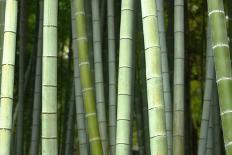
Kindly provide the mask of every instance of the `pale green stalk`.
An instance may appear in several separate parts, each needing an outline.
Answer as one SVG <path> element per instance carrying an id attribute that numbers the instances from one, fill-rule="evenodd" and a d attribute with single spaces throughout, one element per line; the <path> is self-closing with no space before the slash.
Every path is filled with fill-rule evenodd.
<path id="1" fill-rule="evenodd" d="M 161 68 L 161 53 L 159 37 L 158 24 L 158 19 L 157 14 L 156 5 L 155 1 L 151 0 L 141 0 L 142 16 L 143 24 L 144 40 L 145 50 L 146 72 L 147 91 L 148 107 L 149 126 L 150 142 L 150 151 L 151 155 L 155 155 L 159 154 L 166 155 L 168 154 L 167 139 L 166 135 L 165 116 L 164 104 L 163 91 L 162 77 Z"/>
<path id="2" fill-rule="evenodd" d="M 132 107 L 132 103 L 133 89 L 132 82 L 134 73 L 133 56 L 134 49 L 133 48 L 133 43 L 134 17 L 135 10 L 134 9 L 134 0 L 126 0 L 128 1 L 123 0 L 121 6 L 121 21 L 120 32 L 119 55 L 119 62 L 118 81 L 117 114 L 117 119 L 116 142 L 116 155 L 126 155 L 130 154 L 131 150 L 131 140 L 132 132 L 131 134 L 132 118 L 132 113 L 131 111 Z"/>
<path id="3" fill-rule="evenodd" d="M 172 124 L 173 126 L 172 117 L 172 103 L 170 86 L 169 69 L 168 56 L 167 51 L 165 31 L 164 20 L 164 11 L 163 0 L 156 0 L 157 6 L 158 23 L 159 29 L 160 44 L 161 52 L 161 62 L 162 68 L 163 86 L 164 99 L 165 107 L 166 125 L 167 138 L 168 146 L 168 154 L 171 155 L 172 153 L 172 149 L 173 145 L 172 140 Z"/>
<path id="4" fill-rule="evenodd" d="M 75 3 L 76 10 L 75 14 L 76 18 L 76 35 L 77 39 L 76 42 L 77 44 L 78 58 L 80 73 L 80 78 L 84 103 L 87 122 L 87 128 L 89 139 L 92 154 L 101 155 L 103 154 L 103 151 L 100 137 L 98 121 L 97 122 L 96 105 L 94 90 L 94 86 L 92 80 L 90 65 L 89 56 L 88 41 L 86 29 L 85 13 L 84 8 L 84 0 L 76 0 L 76 5 Z"/>
<path id="5" fill-rule="evenodd" d="M 219 96 L 220 114 L 223 133 L 224 143 L 226 154 L 232 154 L 232 131 L 231 133 L 232 126 L 231 122 L 232 118 L 232 103 L 231 105 L 232 97 L 232 80 L 231 63 L 229 47 L 225 19 L 225 15 L 224 11 L 223 2 L 222 0 L 208 0 L 208 13 L 210 22 L 212 41 L 212 47 L 214 55 L 215 67 L 217 84 L 217 88 Z"/>
<path id="6" fill-rule="evenodd" d="M 5 18 L 4 37 L 3 50 L 2 69 L 1 90 L 1 96 L 0 117 L 0 155 L 9 155 L 10 153 L 10 143 L 12 128 L 12 117 L 13 101 L 14 79 L 15 59 L 16 45 L 16 41 L 17 19 L 17 1 L 15 0 L 6 0 Z"/>
<path id="7" fill-rule="evenodd" d="M 213 116 L 212 111 L 213 113 L 212 107 L 212 103 L 209 108 L 210 110 L 209 114 L 210 113 L 208 126 L 207 137 L 206 152 L 205 154 L 208 155 L 212 155 L 213 153 Z"/>
<path id="8" fill-rule="evenodd" d="M 216 84 L 215 83 L 213 90 L 214 93 L 213 98 L 213 110 L 214 120 L 213 125 L 214 129 L 213 131 L 214 139 L 213 143 L 215 155 L 217 155 L 221 154 L 221 131 L 220 118 L 219 109 L 218 96 L 216 88 Z"/>
<path id="9" fill-rule="evenodd" d="M 184 126 L 185 128 L 184 121 L 184 94 L 185 96 L 184 89 L 184 49 L 184 0 L 175 0 L 174 3 L 174 50 L 174 87 L 173 94 L 174 92 L 173 99 L 173 150 L 173 154 L 176 155 L 184 155 L 185 146 L 184 137 Z"/>
<path id="10" fill-rule="evenodd" d="M 42 155 L 58 155 L 57 132 L 57 28 L 58 6 L 58 0 L 44 0 L 44 9 L 43 32 L 43 47 L 42 70 Z"/>
<path id="11" fill-rule="evenodd" d="M 206 68 L 206 72 L 204 93 L 203 106 L 201 121 L 200 135 L 198 143 L 198 155 L 205 155 L 206 151 L 207 134 L 208 130 L 208 126 L 210 115 L 210 107 L 212 103 L 213 91 L 214 73 L 214 68 L 213 55 L 211 45 L 212 41 L 211 43 L 210 27 L 208 25 L 207 32 L 207 49 Z"/>
<path id="12" fill-rule="evenodd" d="M 102 53 L 102 41 L 100 21 L 99 0 L 92 0 L 92 15 L 93 35 L 93 42 L 94 62 L 95 83 L 96 97 L 96 101 L 97 115 L 101 139 L 103 150 L 104 155 L 108 155 L 108 140 L 107 127 L 105 101 L 104 89 L 103 72 Z"/>
<path id="13" fill-rule="evenodd" d="M 114 0 L 108 0 L 107 3 L 107 15 L 108 41 L 108 68 L 109 74 L 108 72 L 109 80 L 109 124 L 109 139 L 110 151 L 110 155 L 115 155 L 116 151 L 116 76 L 115 51 L 115 31 L 114 24 L 115 26 L 114 19 Z"/>
<path id="14" fill-rule="evenodd" d="M 39 5 L 39 24 L 38 31 L 37 48 L 36 67 L 35 83 L 34 94 L 33 109 L 32 128 L 31 140 L 30 147 L 30 155 L 37 155 L 39 148 L 39 137 L 41 122 L 40 123 L 41 108 L 42 90 L 41 92 L 42 74 L 42 47 L 43 21 L 43 0 L 40 0 Z"/>
<path id="15" fill-rule="evenodd" d="M 4 34 L 4 24 L 5 8 L 5 0 L 0 0 L 0 64 L 2 64 L 3 47 L 3 41 L 4 39 L 3 40 L 4 36 L 3 38 Z M 0 69 L 0 82 L 1 80 L 1 73 L 2 75 L 1 67 Z M 1 82 L 0 85 L 1 87 Z"/>
<path id="16" fill-rule="evenodd" d="M 83 99 L 81 89 L 80 77 L 79 68 L 78 57 L 77 52 L 76 39 L 76 32 L 75 27 L 76 29 L 75 10 L 75 1 L 73 0 L 71 0 L 72 21 L 72 41 L 73 49 L 74 57 L 73 55 L 74 63 L 74 73 L 75 91 L 75 96 L 76 114 L 76 121 L 78 133 L 79 143 L 79 149 L 80 155 L 88 155 L 89 153 L 89 147 L 87 134 L 86 127 L 86 123 L 84 107 Z"/>

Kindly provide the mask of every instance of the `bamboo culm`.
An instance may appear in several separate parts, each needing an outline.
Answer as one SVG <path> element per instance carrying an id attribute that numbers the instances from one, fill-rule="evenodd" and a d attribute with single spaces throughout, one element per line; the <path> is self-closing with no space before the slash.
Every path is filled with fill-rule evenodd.
<path id="1" fill-rule="evenodd" d="M 100 14 L 99 7 L 100 9 L 99 0 L 93 0 L 91 1 L 92 11 L 92 18 L 93 38 L 93 43 L 94 63 L 95 83 L 96 97 L 96 101 L 97 115 L 101 139 L 103 150 L 104 155 L 108 155 L 108 140 L 107 127 L 105 101 L 104 89 L 103 72 L 102 53 L 102 41 L 100 21 Z"/>
<path id="2" fill-rule="evenodd" d="M 212 41 L 212 46 L 214 57 L 216 77 L 217 87 L 219 98 L 220 112 L 222 128 L 223 132 L 224 144 L 226 152 L 226 154 L 232 154 L 232 137 L 231 130 L 232 126 L 231 125 L 232 115 L 231 110 L 232 112 L 232 104 L 230 104 L 232 99 L 232 81 L 231 62 L 230 53 L 229 49 L 228 38 L 225 20 L 225 14 L 224 10 L 223 1 L 219 0 L 213 0 L 215 1 L 208 0 L 208 14 L 210 22 Z"/>
<path id="3" fill-rule="evenodd" d="M 157 6 L 158 23 L 159 29 L 160 44 L 161 52 L 161 61 L 162 69 L 163 87 L 164 99 L 165 107 L 166 125 L 167 138 L 168 146 L 168 154 L 171 155 L 172 155 L 172 150 L 173 146 L 172 139 L 172 124 L 173 126 L 172 117 L 172 106 L 171 91 L 170 86 L 169 69 L 168 56 L 167 51 L 165 31 L 164 22 L 164 11 L 163 0 L 156 0 Z"/>
<path id="4" fill-rule="evenodd" d="M 206 151 L 206 146 L 208 127 L 210 115 L 210 107 L 213 101 L 212 99 L 213 91 L 214 74 L 214 69 L 213 54 L 211 46 L 212 41 L 211 43 L 210 27 L 208 25 L 207 30 L 207 49 L 206 68 L 206 79 L 204 91 L 203 107 L 201 120 L 200 135 L 198 145 L 198 155 L 205 155 Z"/>
<path id="5" fill-rule="evenodd" d="M 43 46 L 42 69 L 42 155 L 58 155 L 57 130 L 57 28 L 58 6 L 58 0 L 49 1 L 51 0 L 44 0 L 44 8 L 43 31 Z"/>
<path id="6" fill-rule="evenodd" d="M 89 57 L 88 41 L 86 29 L 85 13 L 84 6 L 84 0 L 76 0 L 76 5 L 75 3 L 76 10 L 75 14 L 76 20 L 76 42 L 78 54 L 78 59 L 80 74 L 80 78 L 82 89 L 83 99 L 85 107 L 85 111 L 87 122 L 87 128 L 89 139 L 91 152 L 94 154 L 102 155 L 103 153 L 99 130 L 99 127 L 97 119 L 96 108 L 96 103 L 95 99 L 94 88 L 91 71 Z"/>
<path id="7" fill-rule="evenodd" d="M 107 3 L 107 18 L 108 38 L 108 53 L 109 79 L 109 137 L 110 153 L 111 155 L 115 155 L 116 151 L 116 109 L 116 66 L 115 61 L 116 63 L 115 46 L 115 33 L 114 24 L 115 26 L 114 19 L 114 0 L 108 0 Z"/>
<path id="8" fill-rule="evenodd" d="M 152 155 L 159 154 L 166 155 L 168 154 L 167 139 L 166 133 L 165 116 L 165 109 L 163 94 L 162 74 L 161 67 L 161 53 L 159 37 L 158 22 L 156 6 L 156 2 L 152 0 L 141 0 L 142 17 L 143 25 L 144 39 L 145 51 L 146 73 L 147 90 L 148 108 L 149 125 L 150 145 L 150 152 Z"/>
<path id="9" fill-rule="evenodd" d="M 175 0 L 174 3 L 174 50 L 174 88 L 173 93 L 174 91 L 173 100 L 173 155 L 184 155 L 185 146 L 184 137 L 184 126 L 185 128 L 184 121 L 184 94 L 184 63 L 184 18 L 184 0 Z"/>
<path id="10" fill-rule="evenodd" d="M 41 108 L 42 90 L 41 91 L 42 77 L 42 43 L 43 25 L 43 4 L 44 6 L 43 0 L 40 0 L 39 3 L 39 20 L 37 44 L 37 49 L 36 64 L 35 83 L 34 94 L 33 109 L 32 126 L 32 130 L 30 148 L 30 155 L 37 155 L 39 148 L 39 138 L 41 122 L 40 123 Z"/>
<path id="11" fill-rule="evenodd" d="M 2 67 L 1 65 L 2 70 L 1 89 L 1 96 L 0 117 L 0 154 L 5 155 L 10 155 L 10 143 L 12 128 L 12 121 L 13 99 L 14 77 L 15 62 L 16 42 L 17 19 L 17 8 L 18 4 L 16 0 L 6 0 L 5 17 L 4 35 L 3 52 Z"/>
<path id="12" fill-rule="evenodd" d="M 89 153 L 89 148 L 87 132 L 86 127 L 86 122 L 85 115 L 83 98 L 81 90 L 80 76 L 79 69 L 78 56 L 76 42 L 76 32 L 75 27 L 76 29 L 75 10 L 75 1 L 71 0 L 72 18 L 72 42 L 74 57 L 73 56 L 74 62 L 74 73 L 75 91 L 75 96 L 76 114 L 77 127 L 79 138 L 79 146 L 80 154 L 83 155 L 88 155 Z"/>
<path id="13" fill-rule="evenodd" d="M 122 1 L 121 8 L 120 42 L 119 45 L 119 60 L 118 83 L 118 95 L 117 100 L 118 104 L 117 105 L 117 119 L 116 142 L 116 155 L 125 155 L 130 154 L 131 148 L 131 140 L 132 132 L 131 134 L 132 120 L 132 114 L 131 110 L 132 108 L 133 86 L 132 82 L 134 73 L 133 56 L 134 49 L 133 51 L 134 29 L 134 16 L 135 12 L 134 7 L 135 5 L 134 0 L 130 0 L 126 1 Z"/>
<path id="14" fill-rule="evenodd" d="M 4 39 L 3 40 L 4 36 L 3 38 L 4 34 L 4 24 L 5 8 L 5 0 L 0 0 L 0 64 L 2 64 L 3 46 L 3 41 Z M 2 75 L 1 66 L 0 68 L 0 80 L 1 82 L 1 73 Z M 0 82 L 0 87 L 1 87 L 1 83 Z"/>

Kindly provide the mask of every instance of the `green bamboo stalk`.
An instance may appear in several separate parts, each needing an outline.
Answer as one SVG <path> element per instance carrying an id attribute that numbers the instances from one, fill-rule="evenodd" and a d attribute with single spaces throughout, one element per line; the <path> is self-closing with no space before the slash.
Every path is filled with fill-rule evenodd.
<path id="1" fill-rule="evenodd" d="M 163 0 L 156 0 L 157 6 L 158 23 L 159 31 L 160 42 L 161 54 L 162 75 L 163 79 L 163 87 L 164 99 L 165 107 L 166 125 L 167 138 L 168 146 L 168 154 L 171 155 L 172 153 L 172 146 L 173 148 L 172 139 L 172 106 L 171 95 L 170 84 L 169 71 L 169 67 L 167 51 L 165 31 L 164 22 L 164 11 Z"/>
<path id="2" fill-rule="evenodd" d="M 4 24 L 5 8 L 5 0 L 0 0 L 0 64 L 2 64 L 3 47 L 3 41 L 4 39 L 3 40 L 4 36 L 3 38 L 4 34 Z M 1 82 L 1 76 L 2 78 L 1 73 L 2 75 L 1 66 L 0 68 L 0 80 Z M 0 82 L 0 87 L 1 87 L 1 83 Z M 1 106 L 1 102 L 0 104 Z"/>
<path id="3" fill-rule="evenodd" d="M 88 136 L 87 138 L 86 127 L 86 121 L 85 116 L 84 105 L 82 96 L 80 78 L 79 67 L 77 51 L 76 40 L 76 29 L 75 31 L 76 26 L 75 13 L 76 12 L 75 7 L 75 1 L 73 0 L 71 0 L 72 18 L 72 41 L 74 57 L 73 56 L 74 62 L 74 72 L 75 90 L 75 96 L 76 112 L 76 116 L 77 126 L 79 138 L 79 149 L 80 155 L 88 155 L 89 151 Z"/>
<path id="4" fill-rule="evenodd" d="M 206 155 L 212 155 L 213 153 L 213 120 L 212 107 L 212 103 L 210 106 L 210 114 L 208 126 L 207 137 L 206 151 Z"/>
<path id="5" fill-rule="evenodd" d="M 74 108 L 75 104 L 74 106 L 75 101 L 74 94 L 75 96 L 74 88 L 75 87 L 73 87 L 71 93 L 69 104 L 68 118 L 66 131 L 65 146 L 65 150 L 64 154 L 67 155 L 71 155 L 73 150 L 72 147 L 73 147 L 72 143 L 73 145 L 73 135 L 74 131 L 73 126 L 74 128 L 73 122 L 74 122 L 73 120 L 75 119 L 74 116 L 75 109 Z M 75 85 L 71 85 L 73 86 Z"/>
<path id="6" fill-rule="evenodd" d="M 94 88 L 93 87 L 91 72 L 90 67 L 89 57 L 88 42 L 86 30 L 85 12 L 84 9 L 84 1 L 82 0 L 76 0 L 76 14 L 75 12 L 76 20 L 76 30 L 77 44 L 78 58 L 80 73 L 80 77 L 81 83 L 84 102 L 86 115 L 87 123 L 87 130 L 88 132 L 90 145 L 92 154 L 102 155 L 103 153 L 100 137 L 97 119 L 96 113 Z"/>
<path id="7" fill-rule="evenodd" d="M 208 127 L 210 115 L 210 107 L 213 101 L 212 102 L 213 90 L 214 74 L 214 68 L 213 55 L 211 45 L 212 41 L 211 43 L 210 27 L 208 25 L 207 32 L 207 49 L 206 68 L 206 72 L 205 83 L 204 94 L 203 107 L 201 121 L 200 135 L 198 145 L 198 155 L 205 155 L 206 151 L 206 147 L 207 137 Z"/>
<path id="8" fill-rule="evenodd" d="M 231 132 L 232 108 L 232 104 L 230 104 L 232 99 L 232 82 L 231 63 L 229 47 L 228 43 L 228 39 L 225 20 L 225 16 L 223 4 L 223 1 L 219 0 L 213 0 L 215 1 L 208 0 L 208 13 L 210 22 L 212 39 L 212 45 L 214 56 L 216 74 L 217 86 L 219 96 L 219 100 L 222 129 L 223 129 L 224 145 L 225 146 L 226 154 L 232 154 L 232 136 Z"/>
<path id="9" fill-rule="evenodd" d="M 175 0 L 174 3 L 174 16 L 175 20 L 174 25 L 174 55 L 174 88 L 173 93 L 174 91 L 173 99 L 174 108 L 173 111 L 173 154 L 176 155 L 183 155 L 184 153 L 185 148 L 184 135 L 184 87 L 184 0 Z"/>
<path id="10" fill-rule="evenodd" d="M 0 154 L 3 155 L 9 155 L 10 153 L 10 143 L 12 128 L 12 119 L 13 99 L 14 77 L 15 60 L 16 42 L 17 19 L 17 1 L 15 0 L 6 0 L 5 16 L 4 35 L 3 52 L 2 67 L 1 92 L 1 96 L 0 117 Z"/>
<path id="11" fill-rule="evenodd" d="M 213 93 L 214 93 L 213 98 L 213 108 L 214 120 L 213 125 L 214 129 L 213 131 L 214 139 L 213 143 L 215 155 L 217 155 L 221 154 L 221 132 L 220 119 L 219 108 L 218 95 L 217 91 L 216 84 L 214 84 Z"/>
<path id="12" fill-rule="evenodd" d="M 57 26 L 58 0 L 44 0 L 44 8 L 43 31 L 43 47 L 42 70 L 42 155 L 58 155 L 57 140 Z"/>
<path id="13" fill-rule="evenodd" d="M 134 0 L 128 0 L 126 1 L 122 1 L 121 8 L 121 21 L 120 32 L 119 55 L 119 62 L 118 81 L 117 114 L 117 118 L 116 141 L 116 155 L 126 155 L 130 154 L 131 148 L 131 141 L 132 111 L 131 113 L 132 106 L 133 86 L 132 88 L 133 72 L 134 68 L 133 61 L 133 41 L 134 13 L 135 13 L 134 6 Z"/>
<path id="14" fill-rule="evenodd" d="M 114 0 L 108 0 L 107 3 L 107 18 L 108 38 L 108 66 L 109 74 L 108 72 L 109 84 L 109 128 L 109 135 L 110 155 L 115 155 L 116 151 L 116 71 L 115 56 L 115 31 L 114 24 L 115 26 L 114 19 Z"/>
<path id="15" fill-rule="evenodd" d="M 23 153 L 23 147 L 24 143 L 23 138 L 23 125 L 24 105 L 24 57 L 26 48 L 27 38 L 26 32 L 27 24 L 27 7 L 28 7 L 26 3 L 27 3 L 26 0 L 21 0 L 20 3 L 20 15 L 19 34 L 20 39 L 19 56 L 19 87 L 18 85 L 19 90 L 18 92 L 19 100 L 18 104 L 19 104 L 18 110 L 18 114 L 16 128 L 16 154 L 18 155 L 22 155 Z"/>
<path id="16" fill-rule="evenodd" d="M 158 24 L 156 5 L 155 1 L 151 0 L 141 0 L 142 15 L 143 25 L 144 39 L 145 49 L 146 71 L 147 88 L 148 110 L 149 122 L 150 144 L 150 149 L 152 155 L 158 154 L 167 155 L 168 153 L 165 120 L 164 104 L 163 91 L 162 79 L 161 68 L 161 52 L 159 39 Z"/>
<path id="17" fill-rule="evenodd" d="M 42 90 L 41 91 L 42 75 L 42 43 L 43 25 L 43 7 L 44 3 L 43 0 L 40 0 L 39 3 L 39 24 L 38 29 L 37 48 L 36 66 L 35 85 L 34 92 L 33 111 L 32 126 L 32 130 L 30 146 L 30 155 L 36 155 L 38 154 L 39 144 L 39 137 L 41 122 L 40 123 L 41 108 Z"/>
<path id="18" fill-rule="evenodd" d="M 101 141 L 103 149 L 103 152 L 105 155 L 108 154 L 108 140 L 106 116 L 105 100 L 104 89 L 103 72 L 102 53 L 102 41 L 100 21 L 100 14 L 99 7 L 100 9 L 99 0 L 92 0 L 92 13 L 93 41 L 94 62 L 95 80 L 96 97 L 96 101 L 97 115 L 100 133 Z"/>
<path id="19" fill-rule="evenodd" d="M 142 103 L 143 109 L 142 107 L 143 113 L 143 119 L 144 119 L 143 123 L 144 137 L 145 153 L 146 155 L 150 155 L 150 150 L 149 131 L 148 115 L 148 111 L 147 94 L 146 79 L 145 62 L 144 47 L 143 32 L 142 23 L 142 19 L 141 21 L 140 19 L 138 28 L 139 32 L 139 37 L 142 38 L 141 45 L 142 47 L 138 57 L 141 64 L 140 75 L 140 84 L 142 87 L 141 91 L 142 97 Z M 140 18 L 142 18 L 141 12 L 139 15 Z M 141 6 L 140 4 L 140 8 L 141 10 Z"/>

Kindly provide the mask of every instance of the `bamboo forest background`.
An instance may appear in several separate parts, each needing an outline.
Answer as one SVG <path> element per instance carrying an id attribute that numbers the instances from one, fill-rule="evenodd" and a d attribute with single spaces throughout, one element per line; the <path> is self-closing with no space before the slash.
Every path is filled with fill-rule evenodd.
<path id="1" fill-rule="evenodd" d="M 228 43 L 231 49 L 232 29 L 232 2 L 228 0 L 178 0 L 56 0 L 19 0 L 17 5 L 17 0 L 0 0 L 0 52 L 2 65 L 1 78 L 0 129 L 0 155 L 34 155 L 38 154 L 51 155 L 59 154 L 64 155 L 85 155 L 90 154 L 95 155 L 108 154 L 126 155 L 131 153 L 137 155 L 157 154 L 162 155 L 168 154 L 209 155 L 231 154 L 232 126 L 227 122 L 231 122 L 231 117 L 223 114 L 231 112 L 231 86 L 229 82 L 219 86 L 219 82 L 227 79 L 231 80 L 231 70 L 229 53 L 226 48 Z M 221 52 L 225 55 L 217 54 L 217 50 L 222 46 Z M 220 94 L 217 93 L 216 78 Z M 223 13 L 216 16 L 210 14 Z M 214 70 L 214 61 L 217 77 Z M 159 43 L 161 48 L 156 48 Z M 219 111 L 219 100 L 221 113 Z"/>

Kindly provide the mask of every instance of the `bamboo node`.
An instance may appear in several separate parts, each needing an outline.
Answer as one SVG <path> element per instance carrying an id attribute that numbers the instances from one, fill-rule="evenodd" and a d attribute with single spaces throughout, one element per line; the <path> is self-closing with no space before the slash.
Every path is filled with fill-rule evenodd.
<path id="1" fill-rule="evenodd" d="M 101 140 L 100 137 L 97 137 L 89 139 L 89 142 L 92 142 Z"/>
<path id="2" fill-rule="evenodd" d="M 212 48 L 213 48 L 213 50 L 220 47 L 224 47 L 229 48 L 229 45 L 228 44 L 220 43 L 219 44 L 215 44 Z"/>
<path id="3" fill-rule="evenodd" d="M 232 77 L 223 77 L 219 78 L 216 82 L 217 82 L 217 84 L 222 81 L 228 80 L 232 80 Z"/>
<path id="4" fill-rule="evenodd" d="M 89 113 L 85 115 L 87 117 L 96 116 L 96 113 Z"/>
<path id="5" fill-rule="evenodd" d="M 222 10 L 213 10 L 209 12 L 208 15 L 209 16 L 210 16 L 215 13 L 220 13 L 224 14 L 226 13 Z"/>
<path id="6" fill-rule="evenodd" d="M 227 111 L 222 111 L 220 115 L 222 116 L 226 114 L 232 113 L 232 110 L 225 110 Z"/>

